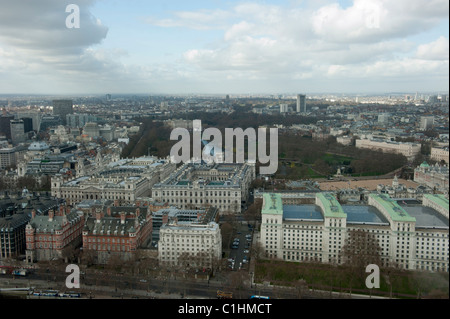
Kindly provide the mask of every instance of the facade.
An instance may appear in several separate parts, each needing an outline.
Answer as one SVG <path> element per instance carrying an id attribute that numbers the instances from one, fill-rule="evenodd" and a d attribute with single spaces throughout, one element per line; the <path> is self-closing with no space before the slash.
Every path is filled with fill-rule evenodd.
<path id="1" fill-rule="evenodd" d="M 60 118 L 63 124 L 66 125 L 67 123 L 66 116 L 69 114 L 73 114 L 73 101 L 71 100 L 53 100 L 53 115 L 58 115 Z"/>
<path id="2" fill-rule="evenodd" d="M 77 171 L 82 175 L 66 182 L 61 176 L 52 177 L 52 195 L 59 198 L 63 198 L 72 203 L 77 203 L 87 199 L 93 199 L 97 200 L 101 199 L 118 200 L 125 202 L 134 202 L 137 198 L 149 196 L 153 185 L 165 178 L 175 169 L 175 165 L 168 160 L 151 157 L 144 157 L 133 159 L 124 159 L 109 163 L 104 164 L 101 158 L 97 156 L 96 163 L 97 170 L 91 175 L 87 176 L 82 174 L 83 168 L 78 166 Z"/>
<path id="3" fill-rule="evenodd" d="M 406 143 L 388 141 L 372 139 L 356 139 L 355 143 L 357 148 L 363 148 L 375 150 L 380 150 L 384 152 L 388 152 L 392 153 L 401 154 L 405 156 L 408 160 L 412 160 L 415 156 L 419 154 L 421 149 L 421 145 L 419 144 L 406 142 Z"/>
<path id="4" fill-rule="evenodd" d="M 25 126 L 23 125 L 25 125 L 23 120 L 11 120 L 10 125 L 11 139 L 13 144 L 17 144 L 22 143 L 26 141 Z"/>
<path id="5" fill-rule="evenodd" d="M 306 113 L 306 95 L 300 94 L 299 95 L 298 93 L 296 103 L 297 101 L 296 108 L 296 112 L 299 113 Z"/>
<path id="6" fill-rule="evenodd" d="M 431 153 L 430 155 L 431 159 L 439 162 L 443 161 L 448 164 L 449 164 L 449 148 L 447 147 L 441 147 L 443 148 L 436 147 L 432 147 L 431 149 Z"/>
<path id="7" fill-rule="evenodd" d="M 449 187 L 449 170 L 448 165 L 430 165 L 424 162 L 414 170 L 414 181 L 420 184 L 431 188 L 437 190 L 448 193 Z"/>
<path id="8" fill-rule="evenodd" d="M 67 114 L 66 117 L 67 126 L 75 128 L 80 128 L 84 127 L 87 123 L 93 123 L 97 121 L 97 117 L 93 115 L 85 113 L 81 113 L 83 114 Z"/>
<path id="9" fill-rule="evenodd" d="M 16 257 L 24 253 L 25 249 L 25 228 L 27 224 L 30 219 L 30 215 L 23 212 L 3 217 L 0 217 L 0 259 Z"/>
<path id="10" fill-rule="evenodd" d="M 94 213 L 88 217 L 83 229 L 83 253 L 90 254 L 94 257 L 94 262 L 102 264 L 108 262 L 113 256 L 122 261 L 129 260 L 133 257 L 139 247 L 148 245 L 151 240 L 152 224 L 151 213 L 147 207 L 139 206 L 119 206 L 117 202 L 114 206 L 108 206 L 103 209 L 96 209 Z"/>
<path id="11" fill-rule="evenodd" d="M 161 264 L 166 265 L 178 266 L 183 268 L 194 267 L 212 268 L 217 265 L 222 256 L 222 239 L 219 225 L 216 222 L 204 223 L 174 221 L 169 223 L 162 225 L 160 229 L 160 239 L 158 243 L 158 257 Z"/>
<path id="12" fill-rule="evenodd" d="M 263 200 L 260 242 L 267 258 L 276 258 L 289 261 L 304 262 L 311 260 L 326 263 L 341 264 L 346 260 L 341 251 L 351 230 L 362 230 L 372 235 L 380 250 L 380 258 L 384 266 L 396 266 L 407 269 L 449 272 L 449 239 L 448 200 L 429 194 L 422 204 L 392 199 L 385 195 L 372 194 L 368 195 L 368 205 L 340 205 L 331 193 L 317 193 L 315 205 L 302 205 L 298 206 L 284 205 L 280 196 L 276 194 L 263 194 Z M 440 209 L 434 209 L 433 205 L 439 205 Z"/>
<path id="13" fill-rule="evenodd" d="M 181 209 L 197 209 L 211 207 L 216 207 L 221 212 L 240 213 L 242 206 L 247 202 L 249 188 L 251 183 L 255 177 L 255 169 L 254 165 L 246 163 L 242 164 L 217 164 L 209 165 L 203 164 L 185 163 L 167 178 L 161 182 L 154 185 L 152 191 L 152 198 L 157 201 L 162 202 L 167 202 L 170 206 L 175 206 Z"/>
<path id="14" fill-rule="evenodd" d="M 26 260 L 30 263 L 38 261 L 50 260 L 63 257 L 63 252 L 65 248 L 74 249 L 81 245 L 81 233 L 84 223 L 84 217 L 82 212 L 76 211 L 70 211 L 68 207 L 60 206 L 58 211 L 52 210 L 48 212 L 48 216 L 36 216 L 35 210 L 32 214 L 31 220 L 26 227 Z"/>

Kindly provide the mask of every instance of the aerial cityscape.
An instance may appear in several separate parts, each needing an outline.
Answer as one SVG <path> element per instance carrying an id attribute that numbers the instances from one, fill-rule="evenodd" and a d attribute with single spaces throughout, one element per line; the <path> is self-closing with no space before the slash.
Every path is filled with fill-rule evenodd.
<path id="1" fill-rule="evenodd" d="M 86 0 L 67 4 L 56 0 L 15 2 L 0 0 L 0 287 L 0 299 L 152 299 L 177 301 L 177 314 L 277 314 L 276 299 L 449 299 L 449 1 L 389 1 L 367 0 L 291 1 L 169 1 L 165 3 Z M 208 308 L 208 300 L 227 301 L 218 308 Z M 232 304 L 236 300 L 253 299 L 253 303 Z"/>

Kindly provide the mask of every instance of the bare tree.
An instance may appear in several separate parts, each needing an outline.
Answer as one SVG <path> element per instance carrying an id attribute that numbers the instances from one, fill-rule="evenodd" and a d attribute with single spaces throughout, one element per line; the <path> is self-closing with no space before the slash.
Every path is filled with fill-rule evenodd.
<path id="1" fill-rule="evenodd" d="M 362 229 L 352 229 L 348 231 L 348 236 L 341 251 L 341 257 L 344 262 L 344 266 L 348 267 L 359 280 L 366 276 L 365 270 L 368 264 L 372 264 L 381 265 L 381 249 L 374 235 L 367 231 Z"/>

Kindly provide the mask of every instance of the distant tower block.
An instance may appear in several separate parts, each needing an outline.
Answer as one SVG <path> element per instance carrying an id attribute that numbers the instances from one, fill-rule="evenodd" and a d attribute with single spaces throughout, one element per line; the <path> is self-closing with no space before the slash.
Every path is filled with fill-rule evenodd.
<path id="1" fill-rule="evenodd" d="M 298 94 L 297 97 L 297 101 L 296 112 L 299 113 L 306 113 L 306 95 L 300 94 Z"/>
<path id="2" fill-rule="evenodd" d="M 73 101 L 71 100 L 53 100 L 53 115 L 59 115 L 63 124 L 66 125 L 67 121 L 66 120 L 66 116 L 69 114 L 73 114 Z"/>

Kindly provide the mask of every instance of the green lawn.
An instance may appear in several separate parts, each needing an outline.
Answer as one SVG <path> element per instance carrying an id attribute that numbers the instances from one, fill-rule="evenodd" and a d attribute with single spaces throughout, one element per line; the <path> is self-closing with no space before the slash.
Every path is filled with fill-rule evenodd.
<path id="1" fill-rule="evenodd" d="M 355 293 L 371 293 L 365 286 L 365 279 L 369 274 L 362 271 L 358 273 L 342 266 L 335 266 L 317 263 L 304 263 L 269 260 L 259 260 L 255 266 L 255 282 L 269 281 L 271 284 L 287 286 L 296 286 L 300 280 L 304 280 L 309 287 L 322 290 L 347 291 L 351 290 Z M 434 273 L 411 271 L 390 270 L 390 276 L 387 269 L 380 269 L 380 289 L 372 289 L 372 295 L 389 296 L 392 283 L 392 293 L 393 297 L 407 298 L 416 298 L 419 293 L 424 296 L 446 295 L 448 299 L 449 281 L 449 277 L 448 273 Z"/>

